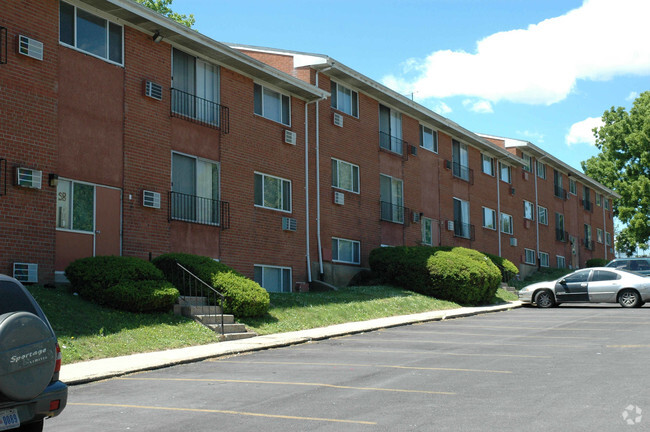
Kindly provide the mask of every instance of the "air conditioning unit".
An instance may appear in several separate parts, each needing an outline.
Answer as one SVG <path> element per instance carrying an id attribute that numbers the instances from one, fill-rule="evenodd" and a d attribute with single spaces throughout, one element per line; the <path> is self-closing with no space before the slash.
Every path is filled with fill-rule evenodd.
<path id="1" fill-rule="evenodd" d="M 528 180 L 529 176 L 529 175 L 528 171 L 523 170 L 522 173 L 522 177 L 524 180 Z"/>
<path id="2" fill-rule="evenodd" d="M 445 160 L 445 168 L 447 169 L 451 169 L 452 165 L 452 162 L 449 160 Z"/>
<path id="3" fill-rule="evenodd" d="M 512 187 L 510 189 L 510 194 L 514 196 L 515 194 L 515 189 L 516 188 Z"/>
<path id="4" fill-rule="evenodd" d="M 409 145 L 410 149 L 410 154 L 413 155 L 417 155 L 417 147 L 413 145 Z"/>
<path id="5" fill-rule="evenodd" d="M 23 35 L 19 35 L 18 46 L 18 53 L 38 60 L 43 60 L 43 43 L 36 40 Z"/>
<path id="6" fill-rule="evenodd" d="M 38 283 L 38 264 L 34 263 L 13 263 L 13 277 L 23 283 Z"/>
<path id="7" fill-rule="evenodd" d="M 293 145 L 296 145 L 296 133 L 289 130 L 285 130 L 285 143 Z"/>
<path id="8" fill-rule="evenodd" d="M 333 195 L 333 202 L 336 204 L 340 205 L 344 205 L 345 201 L 345 197 L 344 193 L 335 191 Z"/>
<path id="9" fill-rule="evenodd" d="M 454 230 L 454 221 L 450 220 L 448 220 L 447 223 L 447 230 L 452 231 Z"/>
<path id="10" fill-rule="evenodd" d="M 159 209 L 161 204 L 161 197 L 160 193 L 155 192 L 146 190 L 143 190 L 142 194 L 143 200 L 142 206 L 146 207 Z"/>
<path id="11" fill-rule="evenodd" d="M 515 238 L 511 237 L 510 240 L 510 246 L 516 247 L 517 245 L 517 238 Z"/>
<path id="12" fill-rule="evenodd" d="M 20 167 L 16 167 L 16 181 L 18 186 L 26 187 L 30 188 L 41 189 L 42 179 L 42 171 L 26 168 Z"/>
<path id="13" fill-rule="evenodd" d="M 415 223 L 419 223 L 421 219 L 421 214 L 415 211 L 413 211 L 412 214 L 412 222 Z"/>
<path id="14" fill-rule="evenodd" d="M 296 231 L 297 229 L 297 221 L 295 218 L 283 217 L 282 220 L 282 229 L 285 231 Z"/>
<path id="15" fill-rule="evenodd" d="M 333 115 L 333 123 L 334 125 L 339 127 L 343 127 L 343 117 L 341 114 L 335 113 Z"/>
<path id="16" fill-rule="evenodd" d="M 530 229 L 531 224 L 531 220 L 529 219 L 524 219 L 524 227 L 528 229 L 529 227 Z"/>
<path id="17" fill-rule="evenodd" d="M 145 96 L 158 100 L 162 100 L 162 87 L 161 85 L 151 81 L 146 80 L 148 81 L 145 81 Z"/>

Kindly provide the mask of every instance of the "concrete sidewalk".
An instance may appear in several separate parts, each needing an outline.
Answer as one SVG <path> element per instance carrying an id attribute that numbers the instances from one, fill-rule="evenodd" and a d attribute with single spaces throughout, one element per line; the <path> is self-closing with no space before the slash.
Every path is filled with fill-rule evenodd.
<path id="1" fill-rule="evenodd" d="M 521 306 L 521 302 L 516 301 L 501 305 L 480 307 L 467 307 L 456 309 L 436 311 L 347 323 L 306 330 L 268 335 L 251 338 L 176 349 L 166 351 L 143 353 L 126 356 L 81 362 L 62 366 L 60 380 L 69 385 L 80 384 L 109 378 L 135 372 L 166 367 L 184 363 L 200 361 L 205 359 L 297 344 L 339 336 L 416 323 L 434 321 L 513 309 Z"/>

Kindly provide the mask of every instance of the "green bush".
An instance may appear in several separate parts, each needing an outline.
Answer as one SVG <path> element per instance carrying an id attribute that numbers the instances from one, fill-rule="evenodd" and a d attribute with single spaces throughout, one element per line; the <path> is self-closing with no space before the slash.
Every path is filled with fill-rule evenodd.
<path id="1" fill-rule="evenodd" d="M 497 267 L 500 270 L 503 282 L 508 282 L 513 277 L 519 273 L 519 269 L 509 260 L 499 256 L 483 252 Z"/>
<path id="2" fill-rule="evenodd" d="M 369 286 L 380 285 L 383 283 L 380 277 L 371 270 L 363 269 L 354 275 L 349 282 L 347 286 Z"/>
<path id="3" fill-rule="evenodd" d="M 501 278 L 501 274 L 498 268 L 490 259 L 480 252 L 465 248 L 457 247 L 449 251 L 439 250 L 427 260 L 427 268 L 430 274 L 433 295 L 438 298 L 464 304 L 472 304 L 472 305 L 489 303 L 493 298 L 498 288 Z"/>
<path id="4" fill-rule="evenodd" d="M 586 266 L 587 268 L 596 267 L 603 267 L 610 261 L 602 258 L 593 258 L 586 261 Z"/>
<path id="5" fill-rule="evenodd" d="M 66 268 L 65 274 L 71 285 L 71 289 L 77 292 L 84 298 L 99 304 L 108 304 L 110 299 L 107 291 L 112 287 L 123 282 L 134 281 L 155 280 L 164 281 L 164 274 L 151 263 L 140 258 L 120 256 L 98 256 L 83 258 L 75 261 Z"/>
<path id="6" fill-rule="evenodd" d="M 179 296 L 178 290 L 168 281 L 154 280 L 146 280 L 142 281 L 125 281 L 111 287 L 106 291 L 107 305 L 113 308 L 133 312 L 143 312 L 166 311 L 171 309 Z"/>
<path id="7" fill-rule="evenodd" d="M 177 262 L 195 275 L 200 279 L 209 284 L 212 279 L 213 275 L 222 272 L 233 272 L 239 274 L 229 266 L 216 261 L 210 257 L 181 253 L 168 253 L 156 257 L 152 262 L 155 266 L 163 272 L 165 279 L 174 283 L 182 294 L 182 285 L 175 280 L 180 274 L 178 270 Z"/>

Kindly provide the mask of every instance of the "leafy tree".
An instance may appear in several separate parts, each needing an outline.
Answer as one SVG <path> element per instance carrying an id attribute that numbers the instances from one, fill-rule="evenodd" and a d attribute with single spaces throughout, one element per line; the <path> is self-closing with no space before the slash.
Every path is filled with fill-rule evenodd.
<path id="1" fill-rule="evenodd" d="M 135 0 L 139 3 L 153 10 L 178 22 L 190 28 L 195 24 L 195 19 L 193 14 L 186 15 L 177 13 L 172 11 L 171 6 L 173 0 Z"/>
<path id="2" fill-rule="evenodd" d="M 618 193 L 622 197 L 613 204 L 614 215 L 625 225 L 617 239 L 617 250 L 631 255 L 637 247 L 648 243 L 650 234 L 650 91 L 646 91 L 636 99 L 628 114 L 623 107 L 611 108 L 602 115 L 604 126 L 594 129 L 596 144 L 601 153 L 581 163 L 585 173 Z"/>

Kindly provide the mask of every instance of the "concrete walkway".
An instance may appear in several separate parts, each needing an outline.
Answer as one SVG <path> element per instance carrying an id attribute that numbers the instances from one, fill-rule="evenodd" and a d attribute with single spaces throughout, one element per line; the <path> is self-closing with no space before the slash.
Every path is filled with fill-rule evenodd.
<path id="1" fill-rule="evenodd" d="M 184 363 L 200 361 L 205 359 L 297 344 L 339 336 L 422 322 L 434 321 L 513 309 L 521 306 L 521 302 L 516 301 L 501 305 L 480 307 L 469 307 L 376 319 L 358 322 L 353 322 L 306 330 L 268 335 L 251 338 L 176 349 L 166 351 L 143 353 L 119 357 L 95 360 L 62 366 L 60 380 L 69 385 L 80 384 L 109 378 L 135 372 L 166 367 Z"/>

